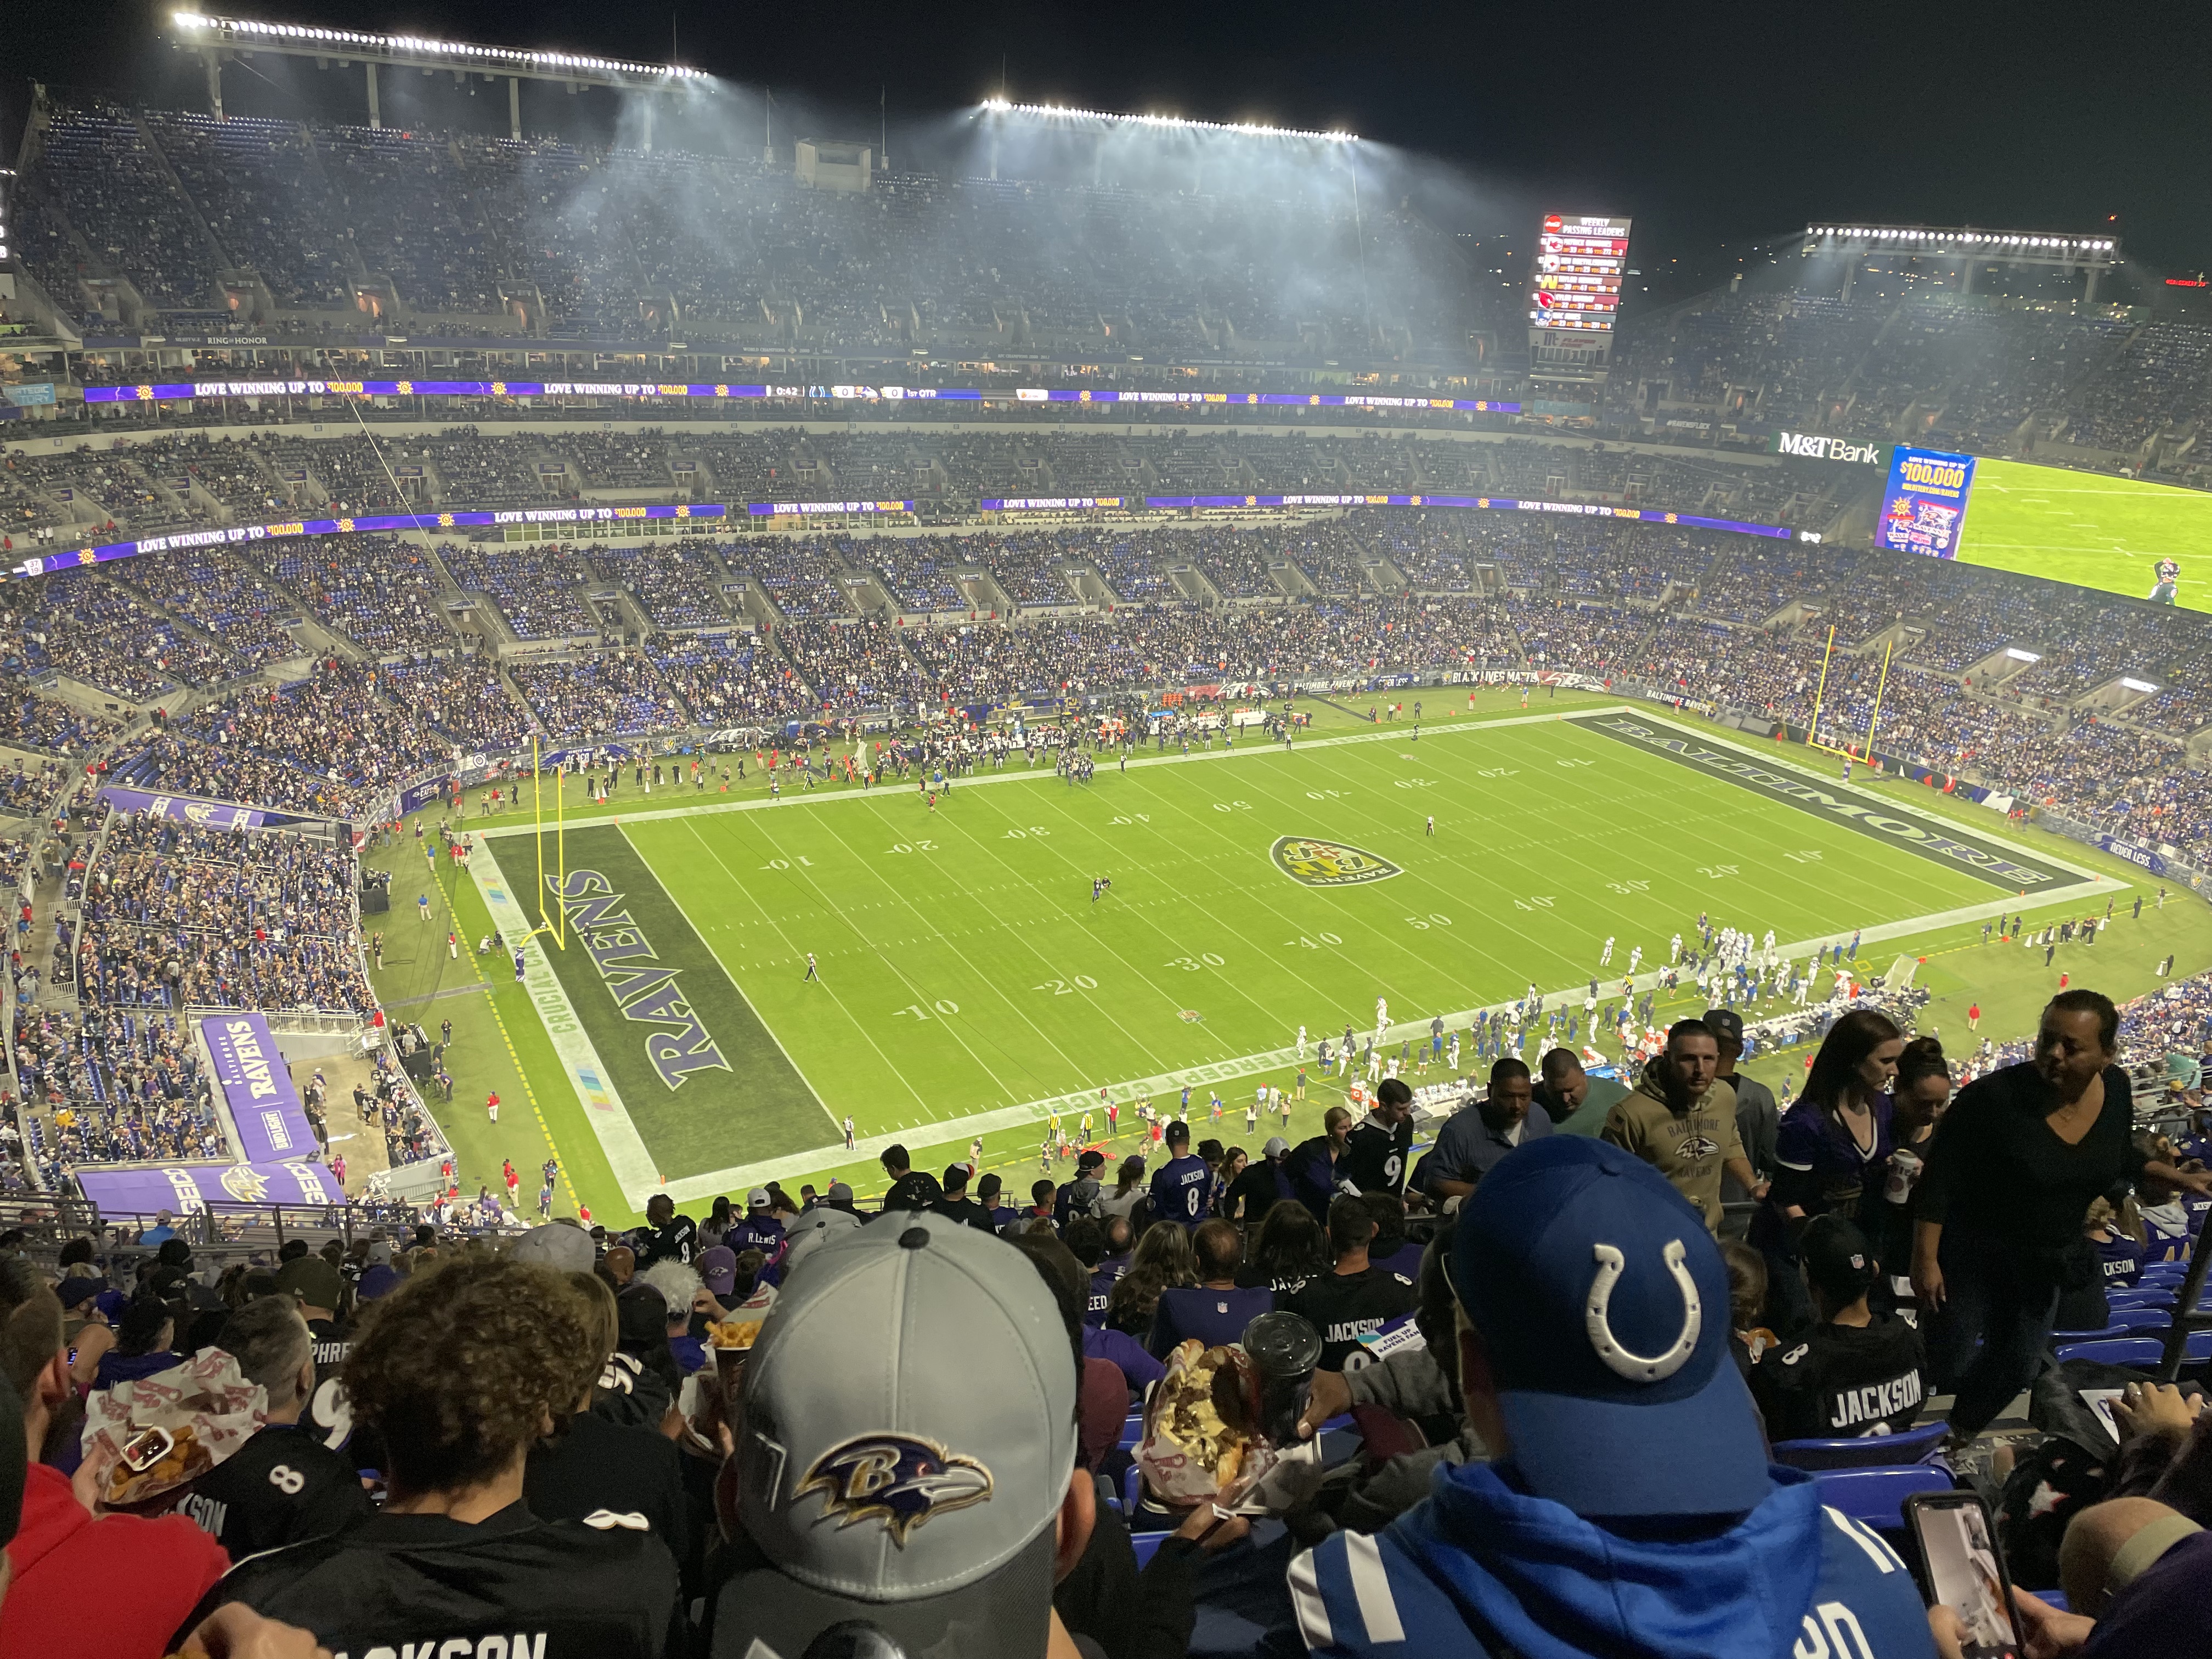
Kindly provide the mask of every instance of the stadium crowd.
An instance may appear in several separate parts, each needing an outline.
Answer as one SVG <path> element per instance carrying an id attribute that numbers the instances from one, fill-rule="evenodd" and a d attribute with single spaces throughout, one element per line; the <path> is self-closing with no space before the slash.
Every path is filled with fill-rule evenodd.
<path id="1" fill-rule="evenodd" d="M 810 1650 L 826 1630 L 880 1651 L 1086 1655 L 1496 1654 L 1501 1625 L 1565 1654 L 1797 1653 L 1827 1620 L 1867 1653 L 1962 1659 L 2000 1610 L 2052 1658 L 2166 1659 L 2212 1577 L 2201 1475 L 2212 1427 L 2148 1376 L 2075 1357 L 2055 1267 L 2023 1265 L 2052 1231 L 2112 1328 L 2154 1332 L 2212 1201 L 2199 1079 L 2212 993 L 2191 981 L 2120 1013 L 2093 992 L 2063 993 L 2044 1012 L 2030 1062 L 1982 1054 L 1959 1091 L 1941 1048 L 1863 1005 L 1830 1021 L 1799 1097 L 1779 1107 L 1735 1073 L 1745 1028 L 1727 1009 L 1674 1024 L 1632 1088 L 1555 1049 L 1535 1067 L 1504 1056 L 1415 1161 L 1412 1089 L 1391 1078 L 1296 1146 L 1230 1146 L 1167 1119 L 1117 1170 L 1094 1150 L 1015 1197 L 969 1163 L 929 1173 L 888 1146 L 882 1200 L 772 1182 L 696 1218 L 659 1194 L 629 1231 L 560 1219 L 495 1241 L 420 1224 L 207 1267 L 168 1224 L 0 1255 L 1 1426 L 25 1455 L 0 1497 L 14 1578 L 0 1607 L 0 1648 L 81 1621 L 76 1568 L 127 1549 L 136 1570 L 103 1600 L 106 1652 L 368 1653 L 430 1631 L 457 1654 L 523 1633 L 533 1655 L 741 1659 Z M 1929 1608 L 1895 1552 L 1918 1522 L 1859 1497 L 1877 1475 L 1978 1506 L 1987 1595 L 1947 1586 Z M 2021 1358 L 2064 1383 L 2118 1387 L 2110 1437 L 2091 1468 L 2068 1422 L 2042 1418 L 1989 1458 L 1989 1377 L 2017 1393 Z M 29 1038 L 41 1058 L 160 1054 L 174 1027 L 110 1010 L 99 1038 L 44 1020 Z M 2075 1163 L 1997 1164 L 2021 1100 L 2086 1116 Z M 2136 1081 L 2118 1063 L 2146 1047 L 2190 1059 L 2171 1133 L 2136 1131 Z M 207 1455 L 108 1476 L 114 1448 L 160 1413 Z M 908 1479 L 948 1567 L 926 1571 L 891 1542 L 903 1511 L 873 1497 Z M 88 1506 L 68 1488 L 80 1456 L 112 1495 Z M 388 1064 L 362 1115 L 405 1099 Z M 1684 1155 L 1670 1122 L 1715 1138 L 1711 1152 Z M 1637 1605 L 1619 1605 L 1622 1561 L 1634 1559 Z M 1750 1194 L 1723 1212 L 1723 1165 Z"/>
<path id="2" fill-rule="evenodd" d="M 305 1008 L 366 1013 L 375 1006 L 360 957 L 356 895 L 358 862 L 351 846 L 325 846 L 283 830 L 216 830 L 150 812 L 113 816 L 89 865 L 82 898 L 77 982 L 87 1001 L 131 1006 Z"/>

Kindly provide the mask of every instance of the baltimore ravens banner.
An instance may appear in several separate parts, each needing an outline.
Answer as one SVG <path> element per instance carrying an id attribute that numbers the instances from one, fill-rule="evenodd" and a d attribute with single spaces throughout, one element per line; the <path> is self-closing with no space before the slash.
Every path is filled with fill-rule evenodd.
<path id="1" fill-rule="evenodd" d="M 155 793 L 118 785 L 109 785 L 100 790 L 100 798 L 116 810 L 128 812 L 144 811 L 207 827 L 247 829 L 261 829 L 270 816 L 262 811 L 231 803 Z"/>
<path id="2" fill-rule="evenodd" d="M 258 1164 L 166 1166 L 119 1170 L 81 1170 L 76 1178 L 85 1197 L 106 1216 L 126 1214 L 151 1215 L 163 1210 L 182 1214 L 244 1205 L 335 1205 L 344 1200 L 337 1182 L 319 1164 L 294 1160 Z"/>
<path id="3" fill-rule="evenodd" d="M 199 1027 L 212 1061 L 213 1075 L 237 1131 L 237 1144 L 249 1164 L 276 1164 L 315 1155 L 315 1143 L 300 1098 L 266 1018 L 258 1012 L 240 1012 L 204 1018 Z"/>

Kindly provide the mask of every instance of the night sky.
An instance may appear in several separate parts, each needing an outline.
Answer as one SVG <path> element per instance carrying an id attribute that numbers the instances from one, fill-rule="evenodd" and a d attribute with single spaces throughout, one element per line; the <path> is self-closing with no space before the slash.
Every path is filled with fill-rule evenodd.
<path id="1" fill-rule="evenodd" d="M 1449 161 L 1470 183 L 1452 229 L 1508 239 L 1543 208 L 1633 215 L 1638 261 L 1677 292 L 1722 279 L 1753 247 L 1826 217 L 2120 234 L 2138 281 L 2212 264 L 2212 8 L 1846 3 L 1504 7 L 1137 0 L 919 6 L 875 0 L 744 7 L 705 0 L 553 0 L 524 8 L 477 0 L 287 0 L 236 8 L 235 15 L 665 60 L 673 14 L 680 59 L 806 110 L 823 136 L 872 137 L 882 87 L 895 155 L 927 151 L 927 132 L 1006 82 L 1015 100 L 1358 131 L 1364 137 Z M 200 108 L 197 65 L 169 47 L 165 8 L 135 0 L 15 0 L 1 37 L 0 117 L 10 150 L 21 131 L 27 82 Z M 233 112 L 361 118 L 333 100 L 359 97 L 358 76 L 310 82 L 263 59 L 272 78 L 225 72 Z M 505 97 L 486 95 L 471 106 L 503 130 Z"/>

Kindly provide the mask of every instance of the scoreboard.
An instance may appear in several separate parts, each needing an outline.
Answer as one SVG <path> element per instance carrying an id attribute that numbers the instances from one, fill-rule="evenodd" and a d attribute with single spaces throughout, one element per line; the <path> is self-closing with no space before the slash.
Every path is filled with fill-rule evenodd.
<path id="1" fill-rule="evenodd" d="M 1598 337 L 1610 336 L 1618 308 L 1630 237 L 1631 220 L 1550 213 L 1543 221 L 1533 270 L 1529 322 L 1533 329 Z"/>

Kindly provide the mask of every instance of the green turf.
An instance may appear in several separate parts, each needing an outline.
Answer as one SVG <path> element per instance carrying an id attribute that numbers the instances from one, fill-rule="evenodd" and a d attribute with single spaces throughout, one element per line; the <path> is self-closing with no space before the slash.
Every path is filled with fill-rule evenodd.
<path id="1" fill-rule="evenodd" d="M 2143 599 L 2150 596 L 2157 560 L 2171 555 L 2182 565 L 2178 602 L 2185 607 L 2212 611 L 2212 566 L 2206 563 L 2206 548 L 2212 544 L 2212 493 L 2005 460 L 1980 459 L 1957 558 L 1961 562 L 1990 566 Z"/>
<path id="2" fill-rule="evenodd" d="M 788 1184 L 843 1176 L 870 1194 L 883 1185 L 872 1159 L 836 1151 L 830 1120 L 850 1110 L 863 1133 L 900 1133 L 927 1168 L 966 1156 L 969 1133 L 927 1124 L 1219 1057 L 1224 1139 L 1245 1141 L 1241 1109 L 1255 1080 L 1291 1085 L 1291 1067 L 1234 1061 L 1288 1045 L 1303 1020 L 1314 1035 L 1372 1024 L 1374 995 L 1387 992 L 1394 1020 L 1475 1006 L 1586 975 L 1605 934 L 1657 951 L 1701 909 L 1788 939 L 1985 901 L 1988 882 L 1604 735 L 1553 722 L 1448 734 L 1456 718 L 1413 743 L 1402 728 L 1371 743 L 1109 772 L 1073 793 L 1042 772 L 1011 783 L 958 784 L 934 822 L 911 793 L 801 797 L 769 811 L 651 819 L 640 813 L 697 796 L 629 798 L 623 831 L 825 1102 L 755 1109 L 750 1068 L 739 1067 L 737 1103 L 665 1118 L 648 1145 L 676 1154 L 671 1179 L 763 1158 L 767 1145 L 832 1147 Z M 430 1025 L 453 1018 L 456 1103 L 439 1109 L 471 1193 L 507 1157 L 532 1170 L 550 1145 L 569 1172 L 561 1212 L 582 1199 L 601 1219 L 631 1218 L 528 996 L 494 960 L 490 988 L 398 1008 Z M 2065 949 L 2047 970 L 2039 952 L 1980 943 L 1978 924 L 1942 923 L 1863 953 L 1883 967 L 1899 950 L 1923 951 L 1936 1000 L 1922 1018 L 1960 1044 L 1970 1000 L 1998 1038 L 2023 1033 L 2063 970 L 2123 998 L 2151 988 L 2153 963 L 2171 950 L 2183 974 L 2212 963 L 2212 915 L 2180 892 L 2165 911 L 2120 916 L 2100 945 Z M 380 993 L 394 1001 L 477 981 L 470 958 L 446 959 L 444 908 L 430 928 L 408 915 L 423 865 L 410 842 L 373 855 L 400 872 Z M 2094 851 L 1862 769 L 1853 796 L 1912 804 L 1973 836 L 1996 830 L 2044 854 L 2140 884 L 2142 874 Z M 1331 836 L 1404 866 L 1401 877 L 1331 891 L 1297 886 L 1267 856 L 1282 834 Z M 1035 1127 L 987 1133 L 984 1162 L 1020 1191 L 1036 1168 Z M 1753 749 L 1833 793 L 1828 762 L 1796 748 Z M 1339 1092 L 1316 1075 L 1289 1131 L 1309 1135 Z M 465 939 L 490 925 L 470 881 L 455 892 Z M 1751 1066 L 1771 1081 L 1802 1069 L 1803 1050 Z M 1091 860 L 1116 878 L 1114 896 L 1090 909 Z M 1375 731 L 1349 714 L 1321 709 L 1328 735 Z M 1517 717 L 1516 693 L 1484 691 L 1484 714 Z M 510 1103 L 494 1130 L 480 1107 L 492 1086 Z M 801 984 L 806 949 L 822 956 L 823 982 Z M 1659 1009 L 1662 1018 L 1697 1012 L 1688 989 Z M 516 874 L 527 838 L 496 843 Z M 1135 1146 L 1126 1109 L 1115 1152 Z M 1419 830 L 1432 810 L 1441 834 L 1432 844 Z M 1598 701 L 1560 695 L 1561 711 Z"/>
<path id="3" fill-rule="evenodd" d="M 745 1091 L 736 1109 L 617 1078 L 647 1146 L 672 1178 L 823 1146 L 830 1120 L 851 1114 L 864 1137 L 1225 1064 L 1291 1046 L 1302 1023 L 1314 1037 L 1373 1027 L 1378 995 L 1403 1022 L 1623 973 L 1632 945 L 1652 969 L 1699 913 L 1795 940 L 2012 896 L 1986 872 L 1905 851 L 1858 827 L 1562 719 L 1282 750 L 1250 743 L 1239 753 L 1103 771 L 1088 788 L 1017 770 L 960 784 L 933 811 L 909 790 L 787 802 L 765 810 L 627 817 L 622 830 L 805 1077 L 813 1098 L 772 1087 Z M 1399 873 L 1350 885 L 1304 886 L 1271 856 L 1281 837 L 1319 837 L 1387 860 Z M 574 939 L 560 969 L 573 994 L 591 967 Z M 702 1010 L 715 1042 L 741 1042 L 736 1022 Z M 1095 875 L 1112 877 L 1111 894 L 1091 902 Z M 1619 942 L 1609 969 L 1599 963 L 1607 935 Z M 804 980 L 808 951 L 820 961 L 819 981 Z"/>

